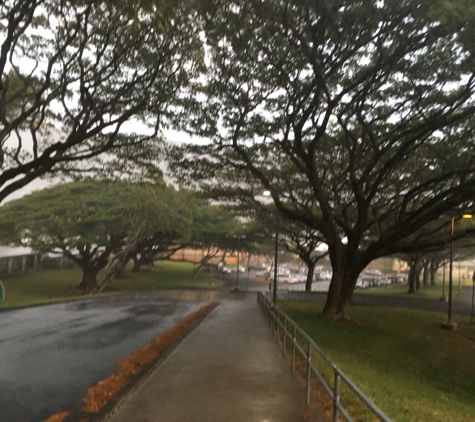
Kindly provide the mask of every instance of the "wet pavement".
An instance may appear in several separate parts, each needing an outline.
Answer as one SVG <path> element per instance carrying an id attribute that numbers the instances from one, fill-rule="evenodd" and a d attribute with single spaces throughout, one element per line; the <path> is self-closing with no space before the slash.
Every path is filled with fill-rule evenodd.
<path id="1" fill-rule="evenodd" d="M 119 295 L 75 302 L 0 312 L 0 422 L 37 422 L 57 412 L 81 407 L 83 398 L 89 386 L 106 377 L 116 369 L 115 360 L 126 356 L 178 322 L 188 314 L 197 310 L 208 300 L 214 300 L 215 292 L 188 292 L 182 291 L 174 294 L 158 293 Z"/>
<path id="2" fill-rule="evenodd" d="M 292 377 L 289 360 L 283 357 L 257 305 L 255 293 L 235 295 L 235 301 L 224 301 L 187 337 L 171 353 L 160 365 L 114 413 L 108 422 L 222 422 L 300 422 L 309 421 L 320 422 L 324 419 L 313 401 L 308 407 L 305 403 L 305 385 L 299 373 Z"/>

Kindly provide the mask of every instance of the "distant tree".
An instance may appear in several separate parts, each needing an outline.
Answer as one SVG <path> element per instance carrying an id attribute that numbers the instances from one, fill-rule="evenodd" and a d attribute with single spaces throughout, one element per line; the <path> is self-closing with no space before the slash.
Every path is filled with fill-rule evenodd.
<path id="1" fill-rule="evenodd" d="M 195 268 L 192 277 L 194 278 L 199 270 L 214 257 L 221 253 L 231 250 L 236 250 L 237 240 L 239 233 L 240 222 L 225 208 L 211 205 L 206 201 L 199 201 L 195 206 L 193 210 L 193 219 L 191 225 L 191 237 L 188 245 L 202 250 L 202 257 L 199 263 Z"/>
<path id="2" fill-rule="evenodd" d="M 131 239 L 135 242 L 148 231 L 151 224 L 161 224 L 173 214 L 160 205 L 159 200 L 151 200 L 151 193 L 158 191 L 154 187 L 127 182 L 73 182 L 48 188 L 10 202 L 0 207 L 0 241 L 4 244 L 26 245 L 43 252 L 60 253 L 74 261 L 83 271 L 82 280 L 78 287 L 89 293 L 97 291 L 97 273 L 107 266 L 111 255 L 119 253 Z M 155 213 L 155 222 L 151 221 L 148 213 Z"/>
<path id="3" fill-rule="evenodd" d="M 22 0 L 4 0 L 0 5 L 0 201 L 40 176 L 55 174 L 98 174 L 103 176 L 154 177 L 157 172 L 156 162 L 160 154 L 159 131 L 171 122 L 175 106 L 183 107 L 182 97 L 188 94 L 189 81 L 197 76 L 202 62 L 202 53 L 198 22 L 189 2 L 171 0 L 166 2 Z"/>
<path id="4" fill-rule="evenodd" d="M 148 228 L 142 231 L 138 237 L 135 245 L 130 251 L 130 257 L 133 261 L 133 267 L 132 271 L 136 272 L 141 270 L 142 265 L 151 264 L 157 259 L 167 259 L 179 250 L 187 246 L 191 238 L 195 200 L 192 195 L 182 191 L 176 191 L 172 188 L 157 187 L 148 195 L 147 200 L 150 204 L 145 211 L 139 214 L 142 216 L 142 221 L 148 221 Z"/>

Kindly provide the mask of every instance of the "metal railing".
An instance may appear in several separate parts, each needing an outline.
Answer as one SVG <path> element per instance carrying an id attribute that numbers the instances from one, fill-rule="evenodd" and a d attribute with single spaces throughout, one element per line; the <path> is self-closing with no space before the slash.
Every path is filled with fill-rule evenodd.
<path id="1" fill-rule="evenodd" d="M 340 415 L 346 422 L 353 422 L 353 420 L 340 402 L 341 382 L 345 383 L 347 386 L 355 395 L 380 421 L 387 422 L 391 422 L 391 419 L 380 410 L 324 353 L 317 344 L 289 317 L 270 301 L 263 293 L 259 292 L 256 299 L 266 315 L 269 326 L 277 342 L 281 341 L 282 349 L 282 355 L 286 353 L 288 340 L 290 341 L 291 373 L 295 372 L 296 353 L 298 352 L 306 362 L 306 400 L 307 406 L 310 402 L 312 376 L 316 377 L 326 392 L 333 402 L 333 415 L 332 422 L 338 422 Z M 316 351 L 326 364 L 331 367 L 333 374 L 333 386 L 329 385 L 312 361 L 312 351 Z M 296 341 L 298 336 L 303 340 L 300 342 Z"/>

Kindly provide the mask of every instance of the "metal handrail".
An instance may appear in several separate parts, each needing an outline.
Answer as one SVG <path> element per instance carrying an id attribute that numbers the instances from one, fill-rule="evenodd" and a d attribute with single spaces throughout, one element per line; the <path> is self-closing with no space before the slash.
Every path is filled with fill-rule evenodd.
<path id="1" fill-rule="evenodd" d="M 391 422 L 391 419 L 380 410 L 337 366 L 323 351 L 297 324 L 297 323 L 270 301 L 263 293 L 259 292 L 257 296 L 257 301 L 266 314 L 269 327 L 275 336 L 277 342 L 279 342 L 279 330 L 283 330 L 282 343 L 282 353 L 285 354 L 287 338 L 291 341 L 291 371 L 293 374 L 295 367 L 295 355 L 297 350 L 307 362 L 306 379 L 306 403 L 309 404 L 310 400 L 310 390 L 312 374 L 316 377 L 326 392 L 333 402 L 333 422 L 337 422 L 340 415 L 346 422 L 353 422 L 353 420 L 340 402 L 340 385 L 343 381 L 354 393 L 379 420 L 383 422 Z M 334 379 L 332 388 L 328 385 L 323 376 L 312 362 L 312 349 L 316 351 L 323 360 L 333 369 L 334 375 Z M 301 346 L 297 340 L 297 334 L 303 337 L 307 345 L 306 350 Z"/>

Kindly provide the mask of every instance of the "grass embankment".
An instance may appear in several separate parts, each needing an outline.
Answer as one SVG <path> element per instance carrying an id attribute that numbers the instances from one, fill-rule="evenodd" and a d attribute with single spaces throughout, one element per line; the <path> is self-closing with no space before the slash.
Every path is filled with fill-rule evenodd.
<path id="1" fill-rule="evenodd" d="M 82 274 L 79 269 L 39 269 L 28 271 L 3 280 L 6 293 L 5 301 L 0 300 L 0 308 L 30 305 L 67 299 L 83 298 L 84 294 L 77 288 L 81 280 Z M 126 278 L 112 281 L 102 294 L 106 294 L 122 292 L 145 291 L 185 287 L 201 287 L 213 285 L 218 285 L 222 282 L 215 278 L 210 278 L 209 274 L 198 272 L 195 281 L 191 279 L 193 264 L 169 261 L 157 261 L 154 267 L 145 267 L 142 272 L 134 273 L 129 270 L 126 271 Z M 100 273 L 97 280 L 102 279 Z"/>
<path id="2" fill-rule="evenodd" d="M 458 422 L 475 421 L 475 325 L 470 325 L 469 317 L 456 315 L 454 319 L 460 325 L 456 331 L 447 331 L 440 328 L 444 318 L 440 313 L 406 309 L 358 306 L 350 306 L 347 311 L 353 322 L 339 323 L 326 320 L 321 315 L 323 304 L 295 302 L 280 302 L 281 307 L 305 330 L 336 364 L 394 421 L 433 422 Z M 343 390 L 342 402 L 349 407 L 351 415 L 360 415 L 356 421 L 371 421 L 376 419 L 365 411 L 350 392 Z M 315 356 L 316 361 L 321 368 L 321 360 Z"/>
<path id="3" fill-rule="evenodd" d="M 354 294 L 363 294 L 387 296 L 410 298 L 429 299 L 439 300 L 442 295 L 442 282 L 438 281 L 436 285 L 421 286 L 421 287 L 417 292 L 409 294 L 408 291 L 408 287 L 407 283 L 401 284 L 394 284 L 367 289 L 359 289 L 355 290 Z M 453 298 L 458 299 L 461 293 L 461 288 L 459 288 L 458 281 L 454 281 L 453 286 Z M 462 280 L 461 286 L 465 286 L 472 285 L 467 280 Z M 448 297 L 448 283 L 446 280 L 445 287 L 445 297 Z"/>

